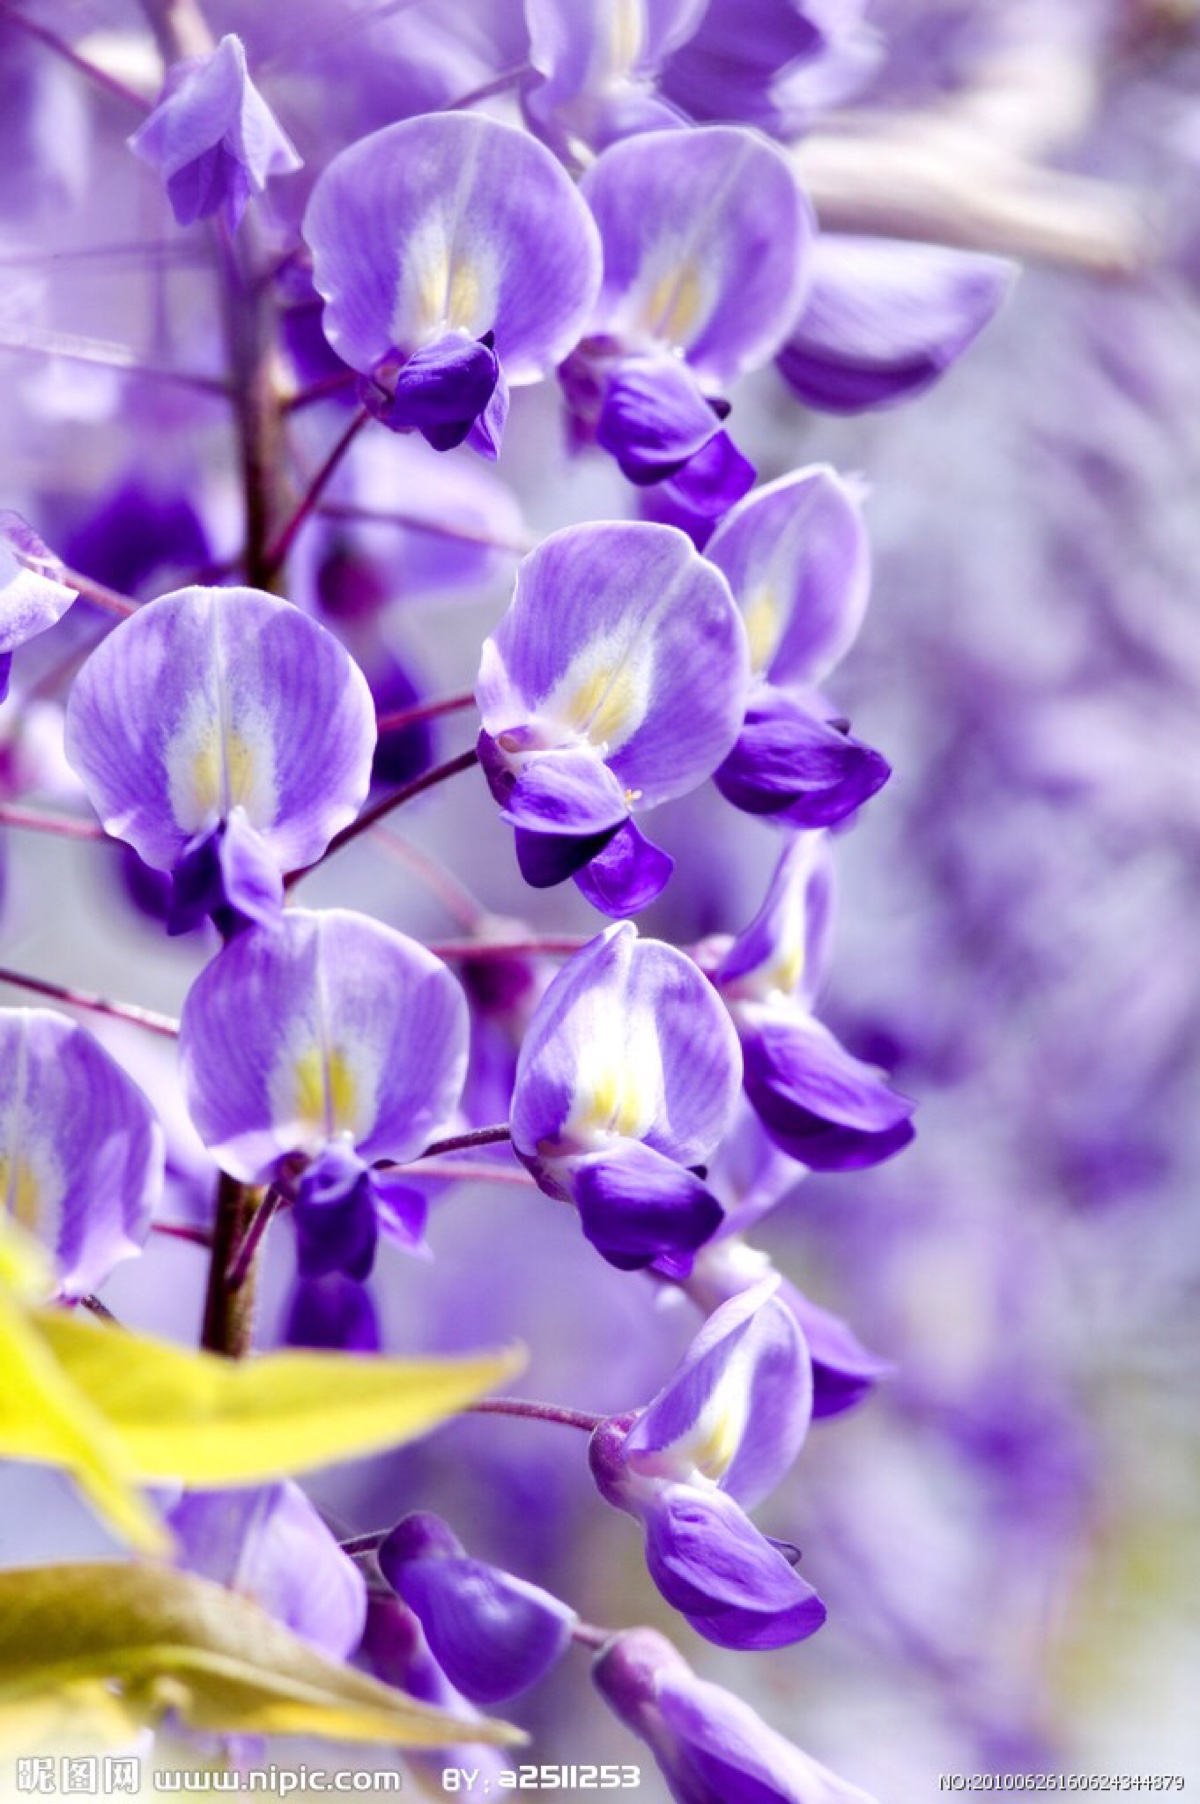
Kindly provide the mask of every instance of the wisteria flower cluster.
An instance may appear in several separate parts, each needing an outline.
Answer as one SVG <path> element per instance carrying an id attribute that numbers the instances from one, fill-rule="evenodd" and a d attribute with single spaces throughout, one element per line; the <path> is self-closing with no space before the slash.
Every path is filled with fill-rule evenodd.
<path id="1" fill-rule="evenodd" d="M 24 396 L 32 439 L 85 417 L 83 385 L 96 378 L 97 445 L 85 493 L 34 463 L 0 500 L 1 818 L 14 829 L 97 841 L 97 916 L 127 948 L 76 982 L 24 970 L 12 917 L 4 980 L 38 997 L 0 1010 L 0 1455 L 58 1468 L 125 1549 L 106 1566 L 65 1555 L 0 1572 L 0 1751 L 40 1760 L 74 1713 L 82 1745 L 260 1762 L 264 1736 L 372 1743 L 420 1784 L 451 1790 L 448 1774 L 512 1788 L 521 1728 L 546 1733 L 546 1705 L 589 1654 L 619 1762 L 647 1753 L 678 1804 L 867 1804 L 866 1794 L 791 1741 L 786 1706 L 758 1708 L 706 1676 L 707 1643 L 737 1656 L 756 1704 L 768 1695 L 756 1673 L 822 1628 L 826 1551 L 802 1524 L 812 1421 L 861 1404 L 889 1368 L 788 1266 L 746 1236 L 796 1207 L 808 1173 L 854 1173 L 902 1154 L 915 1102 L 822 1016 L 840 836 L 891 775 L 889 756 L 850 730 L 838 666 L 853 654 L 872 582 L 865 488 L 808 427 L 815 458 L 791 467 L 741 431 L 747 382 L 773 385 L 797 433 L 808 410 L 846 413 L 920 394 L 955 363 L 998 310 L 1013 267 L 998 255 L 851 234 L 818 224 L 794 144 L 830 109 L 871 80 L 885 52 L 859 4 L 534 0 L 404 11 L 372 31 L 336 0 L 274 10 L 146 0 L 144 26 L 116 7 L 94 32 L 67 6 L 0 6 L 1 129 L 8 148 L 77 130 L 89 147 L 9 199 L 17 242 L 100 229 L 110 191 L 145 248 L 147 343 L 126 295 L 90 330 L 25 347 L 73 372 Z M 573 1317 L 563 1402 L 486 1394 L 515 1369 L 501 1287 L 560 1287 Z M 609 1506 L 612 1576 L 574 1590 L 548 1552 L 560 1520 Z M 316 1467 L 419 1437 L 453 1414 L 438 1467 L 426 1443 L 380 1462 L 364 1505 L 297 1482 Z M 505 1482 L 496 1436 L 542 1436 L 522 1471 L 529 1532 L 493 1532 Z M 162 971 L 178 1017 L 119 1001 L 120 967 Z M 396 1274 L 416 1297 L 447 1278 L 462 1301 L 398 1324 Z M 501 1269 L 466 1220 L 515 1205 Z M 711 867 L 710 908 L 692 908 L 688 873 Z M 523 482 L 548 529 L 532 533 L 515 498 Z M 749 833 L 755 852 L 740 883 L 725 878 Z M 456 940 L 430 929 L 430 908 L 448 909 Z M 603 1347 L 620 1323 L 624 1347 L 606 1373 Z"/>

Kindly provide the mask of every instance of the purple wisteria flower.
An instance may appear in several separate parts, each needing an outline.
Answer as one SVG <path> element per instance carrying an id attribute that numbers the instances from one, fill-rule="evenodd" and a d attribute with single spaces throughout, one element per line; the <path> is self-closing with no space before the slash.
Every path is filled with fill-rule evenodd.
<path id="1" fill-rule="evenodd" d="M 673 861 L 641 836 L 631 816 L 696 788 L 726 756 L 737 734 L 744 711 L 747 652 L 742 624 L 725 581 L 676 529 L 637 522 L 571 527 L 545 540 L 519 567 L 512 604 L 484 648 L 475 692 L 483 723 L 478 752 L 490 786 L 513 828 L 522 875 L 537 888 L 550 886 L 572 876 L 593 905 L 612 917 L 632 914 L 654 900 L 668 880 Z"/>
<path id="2" fill-rule="evenodd" d="M 710 0 L 696 30 L 667 65 L 663 79 L 664 95 L 696 120 L 736 119 L 786 141 L 796 138 L 818 114 L 848 97 L 870 76 L 879 61 L 880 45 L 874 32 L 864 22 L 865 0 Z"/>
<path id="3" fill-rule="evenodd" d="M 791 473 L 746 497 L 724 518 L 706 547 L 705 556 L 725 573 L 748 628 L 752 678 L 744 725 L 735 747 L 714 776 L 722 795 L 742 810 L 794 827 L 828 826 L 847 818 L 885 782 L 891 770 L 881 755 L 851 736 L 816 686 L 835 667 L 857 636 L 866 608 L 870 579 L 869 546 L 855 488 L 824 465 Z"/>
<path id="4" fill-rule="evenodd" d="M 366 1583 L 299 1487 L 289 1481 L 259 1488 L 187 1492 L 165 1515 L 177 1543 L 176 1560 L 180 1566 L 254 1598 L 265 1610 L 334 1661 L 346 1660 L 356 1651 L 366 1622 Z"/>
<path id="5" fill-rule="evenodd" d="M 325 299 L 324 330 L 338 355 L 370 381 L 368 399 L 382 421 L 395 430 L 417 430 L 438 451 L 467 441 L 485 456 L 496 457 L 508 409 L 508 388 L 540 380 L 574 347 L 587 319 L 599 282 L 600 254 L 595 226 L 573 184 L 549 152 L 527 134 L 478 114 L 449 113 L 401 122 L 361 140 L 333 159 L 316 184 L 304 221 L 316 287 Z"/>
<path id="6" fill-rule="evenodd" d="M 377 1558 L 385 1577 L 420 1622 L 430 1651 L 454 1688 L 476 1705 L 492 1705 L 530 1688 L 553 1667 L 569 1645 L 576 1613 L 549 1593 L 498 1568 L 468 1557 L 449 1526 L 438 1516 L 425 1512 L 407 1516 L 383 1541 Z"/>
<path id="7" fill-rule="evenodd" d="M 778 368 L 800 399 L 815 409 L 848 415 L 923 393 L 951 367 L 991 321 L 1012 286 L 1016 266 L 999 257 L 889 239 L 822 234 L 812 252 L 810 289 L 778 360 Z"/>
<path id="8" fill-rule="evenodd" d="M 873 1804 L 866 1794 L 841 1779 L 772 1730 L 747 1705 L 722 1688 L 698 1678 L 669 1641 L 651 1629 L 634 1629 L 617 1636 L 600 1651 L 591 1671 L 595 1685 L 620 1720 L 651 1749 L 676 1804 Z"/>
<path id="9" fill-rule="evenodd" d="M 61 1294 L 74 1299 L 97 1288 L 117 1263 L 141 1251 L 163 1183 L 164 1136 L 142 1091 L 86 1031 L 62 1014 L 44 1009 L 0 1009 L 0 1206 L 55 1252 Z"/>
<path id="10" fill-rule="evenodd" d="M 11 512 L 0 513 L 0 702 L 8 695 L 13 650 L 55 625 L 77 598 L 77 591 L 59 580 L 60 564 L 40 539 L 20 516 Z"/>
<path id="11" fill-rule="evenodd" d="M 873 1165 L 893 1155 L 913 1140 L 912 1101 L 890 1088 L 882 1073 L 853 1056 L 811 1013 L 828 921 L 828 880 L 823 861 L 823 834 L 800 833 L 785 847 L 758 915 L 728 948 L 712 975 L 734 1019 L 742 1046 L 746 1095 L 774 1144 L 813 1170 L 851 1170 Z"/>
<path id="12" fill-rule="evenodd" d="M 380 1225 L 406 1247 L 420 1244 L 426 1203 L 416 1188 L 370 1167 L 375 1160 L 402 1163 L 420 1153 L 458 1105 L 466 1070 L 468 1021 L 466 998 L 443 964 L 418 944 L 366 917 L 343 910 L 288 910 L 275 930 L 252 929 L 231 942 L 200 974 L 183 1007 L 180 1038 L 183 1084 L 194 1124 L 222 1170 L 245 1183 L 275 1183 L 293 1202 L 301 1280 L 318 1280 L 335 1273 L 360 1281 L 370 1273 Z"/>
<path id="13" fill-rule="evenodd" d="M 720 1226 L 721 1208 L 693 1170 L 714 1151 L 730 1115 L 740 1079 L 736 1036 L 711 986 L 687 955 L 660 942 L 639 939 L 631 924 L 608 928 L 566 964 L 546 991 L 529 1025 L 519 1055 L 513 1093 L 511 1129 L 514 1149 L 545 1192 L 576 1204 L 584 1234 L 610 1263 L 624 1270 L 644 1267 L 657 1260 L 682 1262 Z"/>
<path id="14" fill-rule="evenodd" d="M 335 638 L 288 603 L 256 590 L 188 588 L 154 601 L 120 624 L 88 659 L 72 687 L 66 722 L 66 752 L 108 832 L 130 843 L 147 865 L 174 873 L 171 931 L 185 931 L 210 913 L 226 933 L 250 921 L 268 924 L 280 917 L 283 873 L 315 862 L 336 832 L 353 819 L 368 790 L 376 738 L 374 705 L 364 677 Z"/>
<path id="15" fill-rule="evenodd" d="M 791 1467 L 806 1435 L 812 1409 L 812 1378 L 809 1354 L 795 1317 L 777 1297 L 779 1278 L 773 1277 L 731 1298 L 711 1315 L 670 1380 L 647 1407 L 632 1417 L 613 1418 L 594 1432 L 590 1452 L 593 1474 L 606 1500 L 638 1519 L 645 1530 L 648 1570 L 661 1593 L 703 1636 L 723 1646 L 752 1650 L 782 1646 L 812 1635 L 825 1621 L 825 1607 L 782 1550 L 756 1530 L 744 1511 L 767 1497 Z"/>
<path id="16" fill-rule="evenodd" d="M 558 154 L 571 159 L 582 146 L 597 149 L 634 133 L 679 125 L 681 115 L 656 92 L 656 77 L 666 57 L 692 34 L 709 0 L 623 0 L 615 7 L 610 0 L 524 0 L 530 40 L 529 61 L 540 79 L 522 95 L 526 118 Z"/>
<path id="17" fill-rule="evenodd" d="M 130 148 L 162 176 L 176 221 L 186 226 L 220 211 L 230 231 L 236 231 L 250 197 L 262 194 L 269 178 L 299 170 L 302 160 L 248 74 L 244 45 L 236 35 L 226 34 L 209 55 L 184 60 L 170 68 L 163 94 L 146 121 L 129 140 Z"/>
<path id="18" fill-rule="evenodd" d="M 776 353 L 799 309 L 807 281 L 807 255 L 813 228 L 811 211 L 783 154 L 753 133 L 732 126 L 647 133 L 612 145 L 589 169 L 580 186 L 598 224 L 604 250 L 604 275 L 587 339 L 561 373 L 580 433 L 592 433 L 635 485 L 670 482 L 671 492 L 696 513 L 717 516 L 751 487 L 755 473 L 721 426 L 729 410 L 723 392 L 740 376 Z"/>

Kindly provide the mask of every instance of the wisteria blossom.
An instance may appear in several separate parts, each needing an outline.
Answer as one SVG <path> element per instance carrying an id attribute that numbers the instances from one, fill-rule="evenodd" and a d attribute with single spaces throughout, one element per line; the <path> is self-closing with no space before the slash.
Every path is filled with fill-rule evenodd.
<path id="1" fill-rule="evenodd" d="M 587 899 L 607 915 L 635 914 L 658 895 L 669 879 L 673 861 L 643 836 L 631 817 L 694 789 L 721 762 L 736 735 L 743 704 L 747 656 L 744 630 L 725 583 L 677 530 L 657 525 L 607 524 L 570 528 L 547 539 L 519 568 L 512 604 L 484 645 L 475 693 L 483 725 L 478 751 L 491 788 L 515 834 L 522 875 L 535 887 L 550 887 L 573 875 Z"/>
<path id="2" fill-rule="evenodd" d="M 272 923 L 282 907 L 282 875 L 317 860 L 337 830 L 350 824 L 367 792 L 376 737 L 374 710 L 365 679 L 335 638 L 284 601 L 254 590 L 190 588 L 151 602 L 114 630 L 88 660 L 72 689 L 66 727 L 67 751 L 109 833 L 130 843 L 147 864 L 173 874 L 172 929 L 182 932 L 210 913 L 227 931 L 246 921 Z"/>
<path id="3" fill-rule="evenodd" d="M 77 592 L 59 579 L 57 561 L 19 515 L 0 515 L 0 702 L 8 695 L 13 650 L 57 624 L 75 599 Z"/>

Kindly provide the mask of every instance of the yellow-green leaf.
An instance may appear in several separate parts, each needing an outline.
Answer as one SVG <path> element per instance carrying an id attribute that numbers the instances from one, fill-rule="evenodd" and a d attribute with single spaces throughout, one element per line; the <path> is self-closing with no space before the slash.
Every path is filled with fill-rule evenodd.
<path id="1" fill-rule="evenodd" d="M 118 1535 L 142 1551 L 163 1553 L 171 1544 L 163 1525 L 136 1489 L 138 1477 L 129 1452 L 100 1411 L 67 1377 L 35 1325 L 35 1317 L 25 1312 L 12 1295 L 0 1287 L 0 1455 L 50 1463 L 67 1470 L 96 1509 Z"/>
<path id="2" fill-rule="evenodd" d="M 416 1437 L 516 1373 L 525 1361 L 520 1349 L 460 1359 L 407 1360 L 295 1351 L 258 1356 L 239 1362 L 100 1326 L 56 1311 L 36 1313 L 40 1333 L 69 1382 L 97 1404 L 132 1468 L 147 1482 L 176 1479 L 200 1487 L 255 1483 L 364 1455 Z"/>
<path id="3" fill-rule="evenodd" d="M 204 1579 L 157 1565 L 92 1562 L 0 1571 L 0 1730 L 14 1744 L 29 1745 L 29 1726 L 55 1720 L 56 1706 L 103 1681 L 117 1686 L 126 1713 L 149 1722 L 170 1707 L 193 1727 L 221 1733 L 300 1734 L 408 1747 L 440 1747 L 462 1739 L 509 1743 L 522 1737 L 502 1722 L 455 1720 L 351 1669 L 329 1661 L 246 1598 Z"/>

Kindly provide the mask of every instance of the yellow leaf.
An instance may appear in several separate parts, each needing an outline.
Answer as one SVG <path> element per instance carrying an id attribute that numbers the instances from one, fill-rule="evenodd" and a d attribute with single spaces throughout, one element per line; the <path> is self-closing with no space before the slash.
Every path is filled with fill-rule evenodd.
<path id="1" fill-rule="evenodd" d="M 131 1467 L 147 1482 L 175 1480 L 210 1487 L 260 1482 L 353 1458 L 413 1439 L 516 1373 L 525 1361 L 520 1349 L 461 1359 L 404 1360 L 288 1350 L 235 1362 L 216 1355 L 192 1352 L 150 1338 L 115 1331 L 56 1311 L 37 1311 L 38 1330 L 69 1382 L 97 1404 Z"/>
<path id="2" fill-rule="evenodd" d="M 460 1741 L 510 1742 L 521 1739 L 519 1732 L 499 1722 L 454 1719 L 347 1667 L 331 1662 L 247 1599 L 205 1579 L 163 1567 L 102 1561 L 0 1571 L 0 1732 L 27 1746 L 29 1726 L 55 1721 L 55 1706 L 102 1683 L 116 1684 L 127 1720 L 152 1721 L 170 1707 L 194 1727 L 219 1733 L 308 1735 L 405 1747 L 441 1747 Z"/>

